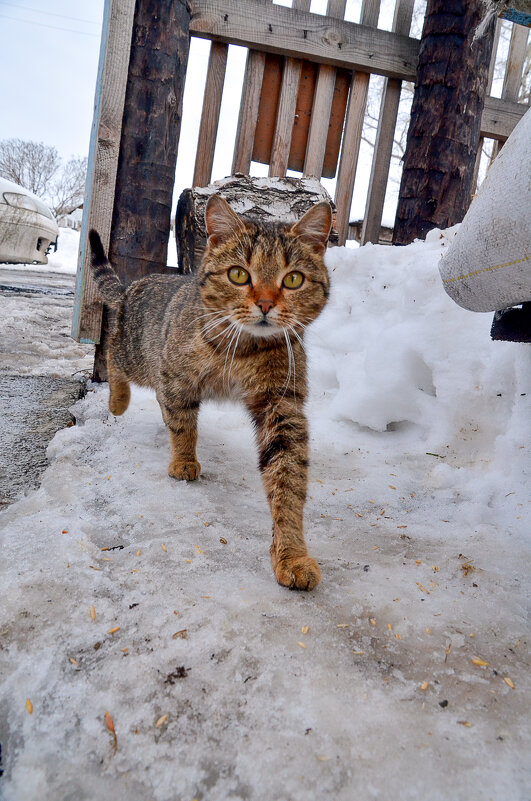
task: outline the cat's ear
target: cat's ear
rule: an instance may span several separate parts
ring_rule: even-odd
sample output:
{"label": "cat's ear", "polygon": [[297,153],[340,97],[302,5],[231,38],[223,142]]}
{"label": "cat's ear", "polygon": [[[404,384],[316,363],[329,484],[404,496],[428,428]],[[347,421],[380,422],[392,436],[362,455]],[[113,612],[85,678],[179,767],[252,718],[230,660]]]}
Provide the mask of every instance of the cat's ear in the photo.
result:
{"label": "cat's ear", "polygon": [[325,251],[332,224],[332,210],[330,204],[326,201],[322,201],[310,208],[298,222],[294,224],[290,230],[291,233],[299,237],[308,244],[317,252],[323,255]]}
{"label": "cat's ear", "polygon": [[211,195],[207,202],[205,212],[205,222],[209,244],[213,246],[221,244],[231,237],[241,232],[244,228],[244,223],[233,210],[227,201],[219,195]]}

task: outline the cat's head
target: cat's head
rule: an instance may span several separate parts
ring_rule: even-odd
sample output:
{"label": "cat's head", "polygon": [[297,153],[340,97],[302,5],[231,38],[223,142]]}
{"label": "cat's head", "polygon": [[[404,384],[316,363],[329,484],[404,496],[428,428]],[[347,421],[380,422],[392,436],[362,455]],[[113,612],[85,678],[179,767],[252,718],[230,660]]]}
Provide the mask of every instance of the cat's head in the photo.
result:
{"label": "cat's head", "polygon": [[263,224],[240,217],[221,196],[213,195],[208,200],[205,216],[208,239],[205,253],[199,272],[199,280],[203,302],[214,320],[216,311],[229,322],[239,324],[245,332],[255,337],[280,336],[294,328],[299,335],[306,325],[316,318],[325,305],[329,292],[329,279],[323,259],[332,222],[331,206],[326,202],[321,202],[311,208],[296,224]]}

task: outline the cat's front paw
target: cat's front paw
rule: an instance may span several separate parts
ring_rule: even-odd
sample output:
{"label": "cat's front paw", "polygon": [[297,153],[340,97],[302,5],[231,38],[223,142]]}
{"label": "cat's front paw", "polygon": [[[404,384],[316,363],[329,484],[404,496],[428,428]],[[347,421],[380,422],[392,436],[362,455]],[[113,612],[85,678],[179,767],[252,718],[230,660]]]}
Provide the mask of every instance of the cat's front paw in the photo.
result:
{"label": "cat's front paw", "polygon": [[172,477],[181,480],[192,481],[197,479],[201,472],[201,464],[196,460],[191,461],[179,460],[173,460],[168,467],[168,474]]}
{"label": "cat's front paw", "polygon": [[278,583],[291,589],[310,590],[314,589],[321,580],[321,573],[317,563],[313,558],[306,556],[301,557],[285,558],[278,561],[274,567],[275,573]]}

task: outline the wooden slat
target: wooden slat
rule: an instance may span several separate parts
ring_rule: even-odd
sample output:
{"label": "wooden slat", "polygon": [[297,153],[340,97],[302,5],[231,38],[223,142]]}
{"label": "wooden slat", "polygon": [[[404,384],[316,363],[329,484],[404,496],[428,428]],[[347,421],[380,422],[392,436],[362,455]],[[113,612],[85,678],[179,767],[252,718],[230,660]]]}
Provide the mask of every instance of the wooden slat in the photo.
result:
{"label": "wooden slat", "polygon": [[[402,82],[397,79],[385,79],[372,163],[367,202],[361,236],[361,244],[368,242],[378,243],[380,236],[380,231],[389,172],[401,91]],[[414,4],[414,0],[398,0],[395,9],[393,24],[393,31],[408,35],[410,29]]]}
{"label": "wooden slat", "polygon": [[[502,25],[502,21],[498,18],[496,22],[493,44],[488,76],[486,95],[489,96],[492,86],[494,72],[499,41]],[[474,168],[472,187],[472,195],[474,195],[476,191],[480,165],[485,139],[486,138],[480,135]]]}
{"label": "wooden slat", "polygon": [[[232,167],[232,174],[238,173],[249,174],[260,99],[260,95],[265,64],[265,54],[259,51],[249,50],[247,56],[235,143]],[[270,4],[273,0],[264,0],[264,4]]]}
{"label": "wooden slat", "polygon": [[266,55],[262,52],[249,50],[247,57],[246,68],[241,100],[232,167],[232,174],[238,173],[249,174],[260,99],[260,95],[264,71]]}
{"label": "wooden slat", "polygon": [[288,165],[288,169],[303,172],[305,159],[315,91],[320,65],[305,59],[302,63],[298,89],[294,121]]}
{"label": "wooden slat", "polygon": [[529,108],[526,104],[516,103],[493,97],[486,98],[481,120],[481,135],[485,137],[504,141],[510,134],[516,125]]}
{"label": "wooden slat", "polygon": [[223,90],[228,52],[228,45],[212,41],[207,71],[207,79],[205,88],[193,180],[193,186],[205,186],[210,184]]}
{"label": "wooden slat", "polygon": [[[358,159],[369,84],[369,74],[361,72],[355,72],[352,80],[345,124],[335,197],[336,210],[336,225],[339,245],[344,245],[348,234],[349,218]],[[381,0],[364,0],[362,7],[361,21],[364,26],[377,25]]]}
{"label": "wooden slat", "polygon": [[76,292],[72,335],[77,341],[97,344],[100,338],[102,307],[90,269],[90,255],[88,247],[88,232],[92,227],[98,230],[104,246],[108,250],[109,245],[120,141],[132,35],[135,0],[106,0],[104,13],[94,112],[89,151],[89,157],[76,282]]}
{"label": "wooden slat", "polygon": [[513,27],[502,92],[502,98],[517,103],[521,84],[522,72],[527,50],[528,29],[520,25],[513,24]]}
{"label": "wooden slat", "polygon": [[258,0],[196,0],[190,0],[192,14],[190,32],[195,36],[229,42],[268,52],[307,59],[349,69],[355,69],[411,81],[415,79],[419,47],[419,41],[409,37],[371,27],[364,22],[358,24],[326,16],[306,12],[274,4],[266,5]]}
{"label": "wooden slat", "polygon": [[285,61],[276,124],[269,169],[269,177],[285,177],[288,163],[295,112],[299,80],[301,69],[301,60],[288,57]]}
{"label": "wooden slat", "polygon": [[[513,23],[510,43],[505,72],[501,97],[505,100],[512,102],[517,102],[521,83],[522,72],[526,54],[527,47],[528,29]],[[496,141],[493,145],[491,156],[491,164],[496,157],[502,145],[500,141]]]}
{"label": "wooden slat", "polygon": [[[320,178],[322,174],[328,134],[332,104],[336,80],[336,68],[324,64],[320,66],[314,98],[303,175],[312,175]],[[343,18],[345,12],[346,0],[329,0],[327,7],[327,14],[334,17]]]}
{"label": "wooden slat", "polygon": [[[274,136],[269,171],[269,177],[285,177],[288,165],[299,83],[302,65],[302,61],[288,56],[285,60]],[[293,7],[292,12],[299,10],[309,12],[310,0],[293,0]]]}

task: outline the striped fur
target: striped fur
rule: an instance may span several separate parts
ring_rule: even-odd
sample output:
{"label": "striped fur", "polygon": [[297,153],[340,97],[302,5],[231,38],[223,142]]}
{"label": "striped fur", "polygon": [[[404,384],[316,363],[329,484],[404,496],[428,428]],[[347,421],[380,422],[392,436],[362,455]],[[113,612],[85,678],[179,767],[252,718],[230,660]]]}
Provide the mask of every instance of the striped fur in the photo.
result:
{"label": "striped fur", "polygon": [[89,239],[91,250],[91,263],[95,280],[97,284],[99,293],[107,305],[111,307],[117,307],[122,299],[125,289],[109,262],[99,235],[93,228],[89,232]]}

